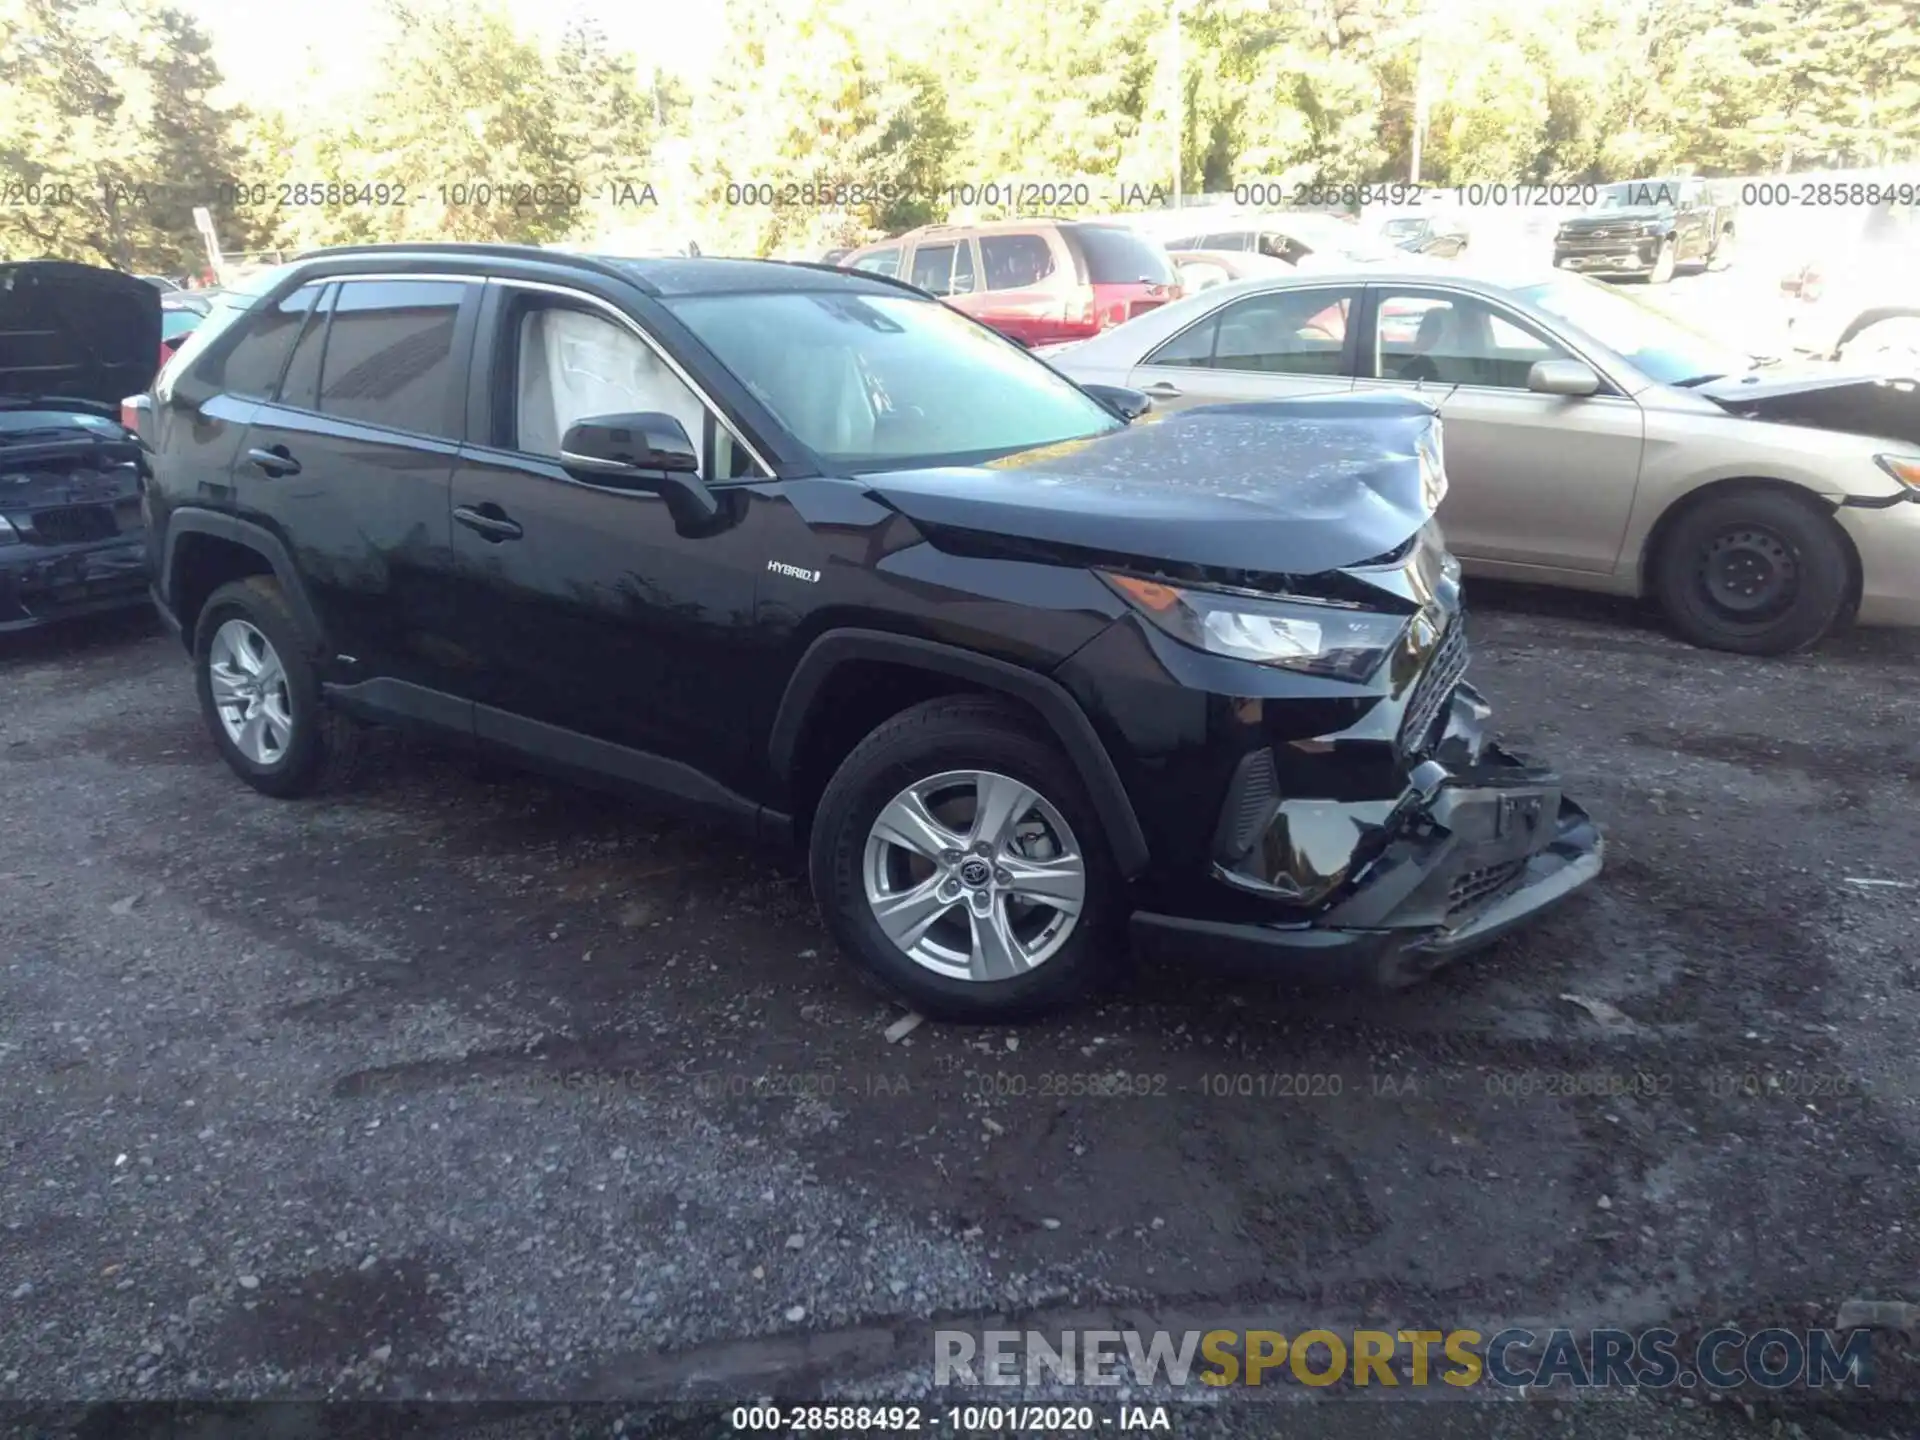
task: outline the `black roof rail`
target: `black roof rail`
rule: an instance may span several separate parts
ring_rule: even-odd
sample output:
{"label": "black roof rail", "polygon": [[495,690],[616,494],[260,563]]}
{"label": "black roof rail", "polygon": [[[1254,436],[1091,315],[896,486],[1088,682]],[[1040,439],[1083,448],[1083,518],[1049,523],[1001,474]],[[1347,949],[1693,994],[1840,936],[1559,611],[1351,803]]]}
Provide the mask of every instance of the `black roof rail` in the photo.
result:
{"label": "black roof rail", "polygon": [[852,275],[862,279],[880,282],[924,298],[936,300],[941,298],[896,276],[860,270],[827,262],[790,260],[767,262],[783,264],[798,268],[808,268],[828,273]]}
{"label": "black roof rail", "polygon": [[590,253],[548,249],[540,246],[471,242],[392,242],[322,247],[293,256],[288,265],[323,259],[414,255],[429,258],[456,258],[532,260],[591,271],[638,286],[646,294],[660,293],[638,271],[615,267],[619,257],[605,257]]}

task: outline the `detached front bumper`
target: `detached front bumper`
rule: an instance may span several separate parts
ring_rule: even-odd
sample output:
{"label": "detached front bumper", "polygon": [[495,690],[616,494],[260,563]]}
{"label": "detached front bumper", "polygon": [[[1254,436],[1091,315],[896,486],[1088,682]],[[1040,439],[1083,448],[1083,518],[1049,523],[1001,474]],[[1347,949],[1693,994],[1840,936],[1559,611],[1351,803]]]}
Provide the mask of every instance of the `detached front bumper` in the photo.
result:
{"label": "detached front bumper", "polygon": [[1309,920],[1226,920],[1142,911],[1132,917],[1133,942],[1142,955],[1247,962],[1306,982],[1397,989],[1537,918],[1598,876],[1605,843],[1585,810],[1563,795],[1557,775],[1477,740],[1485,705],[1464,685],[1453,700],[1456,719],[1434,757],[1415,768],[1407,793],[1394,802],[1351,803],[1275,800],[1262,806],[1234,806],[1265,815],[1259,834],[1238,865],[1216,864],[1215,879],[1241,895],[1262,893],[1279,909],[1288,905],[1287,891],[1338,880]]}
{"label": "detached front bumper", "polygon": [[0,548],[0,633],[23,630],[71,617],[144,605],[148,599],[148,560],[142,535],[122,535],[113,539],[66,546],[13,543]]}

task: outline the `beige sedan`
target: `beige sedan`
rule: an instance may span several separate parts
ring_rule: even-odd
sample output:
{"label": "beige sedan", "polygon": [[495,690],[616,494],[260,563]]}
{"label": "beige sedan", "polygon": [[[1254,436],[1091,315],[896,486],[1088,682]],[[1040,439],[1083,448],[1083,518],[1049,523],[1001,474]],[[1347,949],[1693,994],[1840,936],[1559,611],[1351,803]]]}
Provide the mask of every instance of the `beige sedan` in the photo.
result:
{"label": "beige sedan", "polygon": [[1449,491],[1439,518],[1467,573],[1657,599],[1677,630],[1696,644],[1749,653],[1780,653],[1810,646],[1851,617],[1865,624],[1920,625],[1920,396],[1912,385],[1826,370],[1798,375],[1764,369],[1615,289],[1563,271],[1497,279],[1468,272],[1368,267],[1218,285],[1079,343],[1039,352],[1075,380],[1125,386],[1152,396],[1157,409],[1382,390],[1427,398],[1442,416]]}

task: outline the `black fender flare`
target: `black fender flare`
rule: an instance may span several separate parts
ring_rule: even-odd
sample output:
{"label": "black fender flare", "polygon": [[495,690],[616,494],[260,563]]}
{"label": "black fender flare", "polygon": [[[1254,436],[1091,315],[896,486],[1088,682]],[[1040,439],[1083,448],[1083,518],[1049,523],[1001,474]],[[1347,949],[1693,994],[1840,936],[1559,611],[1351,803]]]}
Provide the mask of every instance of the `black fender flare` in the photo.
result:
{"label": "black fender flare", "polygon": [[[224,513],[195,507],[181,507],[168,516],[158,587],[170,611],[177,614],[175,566],[180,539],[186,534],[202,534],[225,540],[256,552],[268,562],[297,622],[317,649],[325,646],[325,632],[286,545],[271,531],[262,526]],[[190,646],[192,636],[182,635]]]}
{"label": "black fender flare", "polygon": [[956,677],[1022,701],[1038,713],[1077,772],[1106,831],[1116,863],[1128,879],[1146,870],[1150,855],[1139,819],[1103,741],[1073,696],[1053,678],[1018,665],[934,641],[876,630],[840,629],[821,634],[804,652],[786,686],[769,735],[769,761],[773,774],[783,786],[790,785],[799,737],[833,672],[848,662],[882,660]]}

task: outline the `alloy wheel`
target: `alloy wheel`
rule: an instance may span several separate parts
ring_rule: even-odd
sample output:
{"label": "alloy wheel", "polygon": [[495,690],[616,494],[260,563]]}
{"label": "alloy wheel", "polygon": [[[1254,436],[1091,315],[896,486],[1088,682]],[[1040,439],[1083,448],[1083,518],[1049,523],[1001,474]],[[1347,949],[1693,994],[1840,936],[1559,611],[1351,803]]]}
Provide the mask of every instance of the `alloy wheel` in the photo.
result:
{"label": "alloy wheel", "polygon": [[293,732],[292,700],[284,667],[272,644],[258,628],[244,619],[231,618],[219,626],[209,646],[208,669],[211,694],[224,732],[237,751],[254,765],[271,766],[284,757]]}
{"label": "alloy wheel", "polygon": [[942,773],[908,786],[882,807],[870,828],[862,865],[866,899],[883,933],[914,962],[947,978],[985,982],[1009,979],[1037,968],[1057,954],[1074,932],[1086,904],[1087,868],[1084,854],[1062,814],[1031,785],[997,772],[962,770]]}

